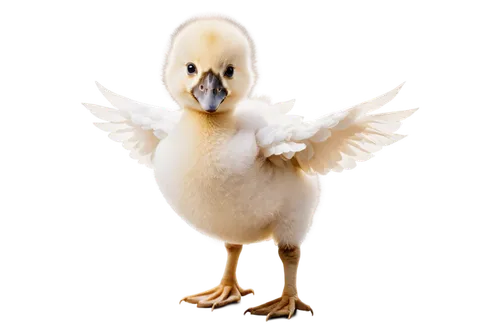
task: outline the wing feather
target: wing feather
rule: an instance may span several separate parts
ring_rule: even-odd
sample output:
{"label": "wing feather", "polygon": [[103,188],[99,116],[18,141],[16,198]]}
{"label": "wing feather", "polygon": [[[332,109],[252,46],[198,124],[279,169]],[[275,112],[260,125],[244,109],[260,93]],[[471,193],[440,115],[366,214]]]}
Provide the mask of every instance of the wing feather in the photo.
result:
{"label": "wing feather", "polygon": [[112,92],[96,82],[97,87],[104,96],[116,109],[92,104],[82,103],[93,115],[106,122],[100,122],[94,123],[96,127],[109,133],[108,137],[114,141],[121,142],[123,147],[131,152],[129,156],[141,163],[151,167],[155,149],[160,140],[166,137],[171,130],[177,123],[180,117],[180,112],[172,111],[159,107],[138,102]]}
{"label": "wing feather", "polygon": [[[378,109],[393,99],[402,87],[403,83],[392,90],[375,98],[339,112],[330,114],[313,121],[306,122],[301,118],[294,117],[293,122],[290,116],[285,116],[259,129],[256,134],[256,139],[263,155],[275,161],[275,156],[281,156],[284,160],[297,165],[307,173],[314,173],[325,174],[331,171],[339,172],[357,167],[357,163],[368,160],[383,147],[401,140],[405,136],[395,133],[401,125],[401,121],[412,115],[418,109],[412,109],[394,112],[375,114],[369,113]],[[287,149],[295,143],[294,149]]]}

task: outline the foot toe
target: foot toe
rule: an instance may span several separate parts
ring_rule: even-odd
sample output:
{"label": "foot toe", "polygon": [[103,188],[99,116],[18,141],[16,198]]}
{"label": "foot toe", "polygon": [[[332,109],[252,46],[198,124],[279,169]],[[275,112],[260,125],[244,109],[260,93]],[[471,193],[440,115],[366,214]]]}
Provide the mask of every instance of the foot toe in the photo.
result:
{"label": "foot toe", "polygon": [[284,296],[256,307],[251,308],[247,309],[244,313],[245,315],[248,311],[253,315],[266,315],[266,321],[273,318],[280,317],[286,317],[289,319],[295,314],[296,310],[312,311],[312,309],[307,305],[299,300],[297,296],[293,297]]}
{"label": "foot toe", "polygon": [[258,314],[267,315],[268,313],[269,312],[261,313],[256,313],[261,311],[258,310],[263,310],[269,308],[280,301],[281,301],[281,297],[279,298],[278,298],[263,304],[256,307],[254,307],[247,309],[244,313],[245,315],[248,311],[249,312],[252,314],[253,314],[260,315]]}
{"label": "foot toe", "polygon": [[291,318],[295,312],[296,308],[295,301],[296,300],[292,298],[288,306],[288,319],[292,319]]}
{"label": "foot toe", "polygon": [[313,309],[308,305],[304,303],[299,299],[297,299],[296,303],[297,309],[304,311],[310,311],[313,316],[314,314]]}
{"label": "foot toe", "polygon": [[249,289],[245,290],[242,289],[240,290],[239,291],[241,295],[241,296],[245,296],[251,293],[251,294],[255,295],[254,291],[253,289]]}
{"label": "foot toe", "polygon": [[213,295],[219,292],[220,286],[216,287],[203,292],[188,296],[187,296],[180,300],[179,304],[180,304],[184,301],[188,303],[195,304],[196,304],[201,301],[207,299]]}
{"label": "foot toe", "polygon": [[272,318],[283,317],[288,316],[288,310],[286,309],[282,309],[280,310],[274,311],[270,313],[266,316],[266,321],[267,321]]}
{"label": "foot toe", "polygon": [[228,304],[229,304],[241,301],[241,297],[239,297],[236,295],[232,295],[226,299],[219,302],[214,303],[212,306],[212,312],[213,310],[213,309],[222,307]]}
{"label": "foot toe", "polygon": [[197,307],[202,308],[212,308],[212,311],[217,308],[223,307],[228,304],[240,301],[242,295],[239,290],[239,286],[235,285],[219,285],[219,286],[204,292],[183,298],[179,303],[183,301],[194,304],[197,304]]}

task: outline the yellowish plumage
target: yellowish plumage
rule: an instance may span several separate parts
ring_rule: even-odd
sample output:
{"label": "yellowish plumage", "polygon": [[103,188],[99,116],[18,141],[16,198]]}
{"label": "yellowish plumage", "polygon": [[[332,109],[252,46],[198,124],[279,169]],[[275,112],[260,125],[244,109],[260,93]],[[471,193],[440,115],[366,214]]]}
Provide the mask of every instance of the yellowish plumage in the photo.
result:
{"label": "yellowish plumage", "polygon": [[[394,133],[399,127],[401,121],[412,114],[416,109],[384,114],[371,113],[394,98],[402,85],[376,98],[339,112],[312,121],[287,114],[293,106],[293,101],[271,105],[268,99],[250,99],[249,95],[256,79],[253,44],[244,28],[229,20],[218,18],[191,20],[179,28],[174,35],[164,69],[164,84],[181,108],[178,112],[136,102],[113,93],[98,84],[99,89],[116,109],[86,104],[93,114],[105,121],[96,126],[109,132],[112,139],[120,142],[140,162],[152,167],[160,190],[170,205],[186,222],[203,233],[226,242],[228,251],[228,263],[220,286],[203,293],[186,297],[185,301],[203,306],[219,307],[236,301],[251,291],[241,289],[236,281],[235,271],[241,245],[273,238],[278,245],[285,272],[285,287],[281,298],[249,310],[253,314],[264,314],[268,317],[292,315],[296,309],[313,311],[298,298],[295,279],[300,253],[299,248],[312,222],[319,198],[318,174],[354,168],[358,162],[365,161],[384,146],[400,140],[402,136]],[[223,89],[228,93],[214,112],[205,111],[197,97],[205,82],[217,84],[213,90],[214,97]],[[234,69],[234,75],[227,75],[229,66]]]}

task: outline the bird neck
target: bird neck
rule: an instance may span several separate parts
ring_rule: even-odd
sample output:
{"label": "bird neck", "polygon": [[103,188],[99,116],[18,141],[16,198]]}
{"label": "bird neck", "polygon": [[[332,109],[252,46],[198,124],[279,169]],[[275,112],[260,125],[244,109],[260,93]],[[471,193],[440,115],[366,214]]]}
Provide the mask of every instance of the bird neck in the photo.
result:
{"label": "bird neck", "polygon": [[185,116],[187,121],[196,123],[200,126],[206,129],[220,130],[225,129],[230,130],[235,128],[236,123],[233,111],[216,112],[212,113],[200,112],[201,111],[186,108]]}

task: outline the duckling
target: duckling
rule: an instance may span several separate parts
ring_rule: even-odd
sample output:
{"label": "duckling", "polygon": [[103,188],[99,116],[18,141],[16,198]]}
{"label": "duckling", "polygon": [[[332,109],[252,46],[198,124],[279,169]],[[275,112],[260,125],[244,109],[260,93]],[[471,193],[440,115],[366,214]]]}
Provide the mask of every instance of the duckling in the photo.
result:
{"label": "duckling", "polygon": [[249,97],[256,80],[254,44],[244,28],[234,21],[223,18],[201,18],[188,21],[180,26],[173,35],[163,71],[163,81],[168,91],[179,106],[181,110],[170,110],[137,102],[116,94],[97,84],[100,91],[115,108],[84,104],[95,116],[105,121],[96,125],[129,150],[131,157],[153,168],[156,181],[166,201],[182,219],[199,231],[224,242],[227,252],[227,262],[220,284],[212,289],[186,297],[181,300],[201,307],[218,308],[239,301],[254,290],[240,288],[235,275],[242,245],[273,239],[277,245],[284,269],[284,288],[280,297],[245,311],[255,315],[265,315],[267,319],[283,316],[291,318],[297,310],[313,312],[312,308],[299,298],[296,282],[297,271],[301,253],[300,247],[311,225],[321,195],[317,176],[354,168],[358,162],[368,160],[378,150],[403,138],[400,134],[393,133],[399,128],[401,121],[411,115],[417,109],[377,114],[371,113],[394,98],[402,85],[374,99],[314,120],[309,120],[287,113],[293,108],[293,101],[273,104],[268,99],[255,99]]}

